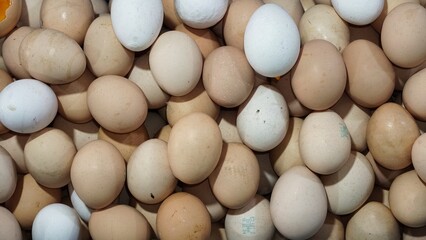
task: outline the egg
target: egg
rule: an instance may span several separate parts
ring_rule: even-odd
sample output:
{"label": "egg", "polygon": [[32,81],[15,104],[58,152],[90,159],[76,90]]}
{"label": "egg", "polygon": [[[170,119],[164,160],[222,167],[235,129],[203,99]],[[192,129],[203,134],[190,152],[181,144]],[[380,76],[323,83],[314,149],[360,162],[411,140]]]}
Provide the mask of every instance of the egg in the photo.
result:
{"label": "egg", "polygon": [[406,226],[411,227],[422,227],[426,226],[426,208],[423,203],[426,198],[426,188],[425,184],[418,176],[415,170],[411,170],[398,176],[393,182],[389,190],[389,198],[390,208],[392,213],[399,222]]}
{"label": "egg", "polygon": [[346,234],[345,232],[346,239],[356,239],[360,238],[367,239],[375,239],[382,238],[398,240],[401,235],[399,225],[397,221],[392,214],[389,208],[382,204],[378,202],[369,202],[353,215],[349,221],[346,228]]}
{"label": "egg", "polygon": [[22,0],[4,0],[0,5],[0,37],[4,37],[6,35],[15,27],[19,20],[21,14],[22,4]]}
{"label": "egg", "polygon": [[333,7],[339,15],[343,19],[348,22],[355,25],[366,25],[371,23],[379,16],[383,9],[384,5],[384,0],[366,0],[354,2],[350,2],[339,0],[332,0],[331,2]]}
{"label": "egg", "polygon": [[212,173],[219,161],[222,149],[222,139],[219,127],[215,121],[209,115],[199,112],[194,112],[182,118],[172,127],[167,147],[168,157],[173,175],[181,181],[188,184],[196,184],[201,182],[207,178]]}
{"label": "egg", "polygon": [[68,186],[68,191],[70,198],[71,204],[72,206],[78,214],[81,219],[86,222],[88,222],[90,218],[91,214],[93,210],[88,207],[87,206],[81,199],[75,191],[71,183],[69,183]]}
{"label": "egg", "polygon": [[278,77],[288,72],[296,62],[300,49],[300,41],[299,32],[297,26],[289,14],[282,8],[275,4],[264,4],[253,13],[248,22],[244,34],[244,50],[248,61],[256,72],[267,77]]}
{"label": "egg", "polygon": [[395,170],[403,169],[411,164],[411,150],[415,141],[420,134],[418,127],[413,117],[404,108],[397,104],[389,102],[380,106],[372,115],[367,126],[367,145],[373,157],[379,164],[388,169]]}
{"label": "egg", "polygon": [[267,199],[260,195],[256,195],[253,199],[248,202],[243,208],[237,209],[230,209],[227,213],[225,219],[225,230],[227,239],[271,239],[275,231],[270,211],[270,204]]}
{"label": "egg", "polygon": [[167,143],[158,139],[150,139],[139,145],[132,154],[127,165],[127,185],[131,194],[140,202],[148,204],[154,204],[159,203],[171,194],[172,194],[177,185],[177,181],[171,169],[167,152]]}
{"label": "egg", "polygon": [[391,62],[403,68],[409,68],[417,66],[424,62],[426,59],[426,46],[423,44],[426,40],[426,30],[423,26],[426,21],[426,9],[421,5],[414,3],[405,3],[397,6],[387,15],[383,23],[381,34],[381,43],[384,52]]}
{"label": "egg", "polygon": [[371,24],[372,27],[379,33],[381,32],[383,23],[384,20],[391,10],[392,10],[397,6],[403,3],[410,2],[419,4],[420,1],[418,0],[385,0],[383,9],[381,13]]}
{"label": "egg", "polygon": [[6,237],[11,240],[19,240],[23,239],[23,238],[20,226],[14,215],[7,209],[1,206],[0,207],[0,220],[2,223],[0,226],[0,236],[5,237]]}
{"label": "egg", "polygon": [[396,77],[396,84],[395,89],[401,91],[402,91],[405,84],[411,76],[418,72],[426,67],[426,61],[421,64],[420,65],[413,68],[402,68],[395,65],[393,65],[395,71]]}
{"label": "egg", "polygon": [[407,81],[404,86],[402,96],[403,103],[405,108],[409,111],[411,115],[417,119],[422,121],[426,121],[426,112],[423,110],[426,106],[424,106],[423,95],[421,94],[426,87],[426,86],[423,82],[426,77],[426,69],[423,69],[418,72],[412,75]]}
{"label": "egg", "polygon": [[183,22],[182,21],[178,15],[175,6],[175,0],[162,0],[163,9],[164,15],[163,24],[170,29],[174,29],[179,25]]}
{"label": "egg", "polygon": [[211,188],[214,195],[219,202],[226,207],[232,209],[237,209],[245,206],[255,195],[259,186],[260,176],[260,169],[258,161],[255,154],[248,147],[241,143],[224,143],[221,156],[219,162],[214,170],[208,177]]}
{"label": "egg", "polygon": [[6,128],[19,133],[32,133],[40,130],[49,125],[53,120],[57,112],[58,106],[58,102],[55,94],[49,86],[37,80],[31,79],[21,79],[23,80],[16,81],[6,86],[0,93],[0,121]]}
{"label": "egg", "polygon": [[344,239],[345,232],[345,228],[343,224],[342,219],[338,216],[328,212],[325,220],[323,225],[317,233],[311,238],[309,238],[313,240],[330,239]]}
{"label": "egg", "polygon": [[87,143],[94,140],[97,140],[98,138],[99,125],[95,122],[93,120],[85,123],[74,123],[69,121],[65,119],[59,115],[57,115],[52,123],[52,127],[59,129],[63,131],[72,139],[75,146],[78,151],[82,147]]}
{"label": "egg", "polygon": [[200,199],[188,193],[179,192],[171,195],[163,201],[159,208],[156,221],[156,225],[159,238],[164,240],[173,239],[208,239],[211,232],[211,223],[209,214],[205,206]]}
{"label": "egg", "polygon": [[178,15],[181,20],[187,25],[194,28],[202,29],[211,27],[217,23],[222,19],[225,14],[228,7],[228,0],[207,0],[202,2],[195,0],[175,0],[175,8]]}
{"label": "egg", "polygon": [[200,79],[203,66],[203,62],[202,55],[196,43],[188,34],[178,31],[169,31],[160,35],[152,46],[149,57],[149,66],[150,64],[152,74],[159,85],[164,91],[173,96],[182,96],[194,89]]}
{"label": "egg", "polygon": [[163,23],[163,9],[162,2],[158,0],[133,0],[129,1],[119,0],[113,0],[111,6],[111,18],[114,31],[119,41],[128,49],[136,52],[144,50],[151,46],[159,34]]}
{"label": "egg", "polygon": [[123,77],[116,75],[106,75],[95,79],[89,86],[87,92],[87,102],[90,112],[95,120],[103,127],[109,131],[116,133],[128,133],[137,129],[142,125],[146,118],[148,110],[147,102],[141,89],[134,83]]}
{"label": "egg", "polygon": [[384,167],[379,164],[373,157],[370,151],[366,155],[366,156],[370,163],[373,168],[373,170],[375,174],[375,184],[383,188],[388,189],[395,178],[405,172],[411,169],[411,165],[405,168],[397,170],[391,170]]}
{"label": "egg", "polygon": [[[122,45],[118,39],[112,25],[111,15],[107,14],[103,14],[91,22],[84,39],[84,52],[87,58],[87,64],[92,73],[98,77],[106,75],[114,75],[125,76],[132,67],[135,53]],[[108,48],[108,52],[104,50]]]}
{"label": "egg", "polygon": [[14,161],[16,167],[16,171],[19,173],[23,174],[28,173],[28,171],[25,164],[24,155],[24,148],[27,141],[30,135],[31,134],[20,134],[12,132],[8,132],[0,135],[0,146],[4,148],[11,156]]}
{"label": "egg", "polygon": [[143,239],[145,240],[150,239],[150,227],[147,221],[143,215],[138,211],[134,208],[126,205],[116,205],[92,213],[92,215],[89,221],[89,229],[91,237],[95,239],[115,239],[115,237],[118,237],[126,239]]}
{"label": "egg", "polygon": [[300,155],[304,163],[309,168],[314,172],[321,174],[330,174],[336,172],[346,164],[351,150],[351,143],[350,134],[342,118],[336,113],[330,110],[326,111],[320,112],[313,112],[306,117],[300,129],[299,138],[299,143]]}
{"label": "egg", "polygon": [[324,185],[328,200],[329,211],[337,215],[343,215],[351,213],[360,208],[370,195],[374,186],[374,172],[367,158],[361,153],[352,151],[346,163],[335,173],[328,175],[322,175],[320,178]]}
{"label": "egg", "polygon": [[346,92],[354,102],[364,107],[371,108],[376,108],[390,99],[395,87],[395,73],[391,63],[387,58],[382,49],[370,41],[364,40],[357,40],[351,43],[343,50],[343,58],[346,66],[348,79],[346,87]]}
{"label": "egg", "polygon": [[285,99],[281,94],[278,89],[270,85],[260,85],[255,89],[242,105],[239,106],[236,125],[240,136],[243,142],[254,151],[269,151],[278,145],[284,138],[288,128],[288,124],[289,114]]}
{"label": "egg", "polygon": [[212,30],[208,29],[198,29],[192,28],[184,24],[178,24],[180,25],[176,26],[175,30],[183,32],[187,34],[195,41],[201,52],[204,59],[215,49],[221,46],[220,45],[219,39]]}
{"label": "egg", "polygon": [[[270,211],[274,225],[280,234],[289,239],[306,239],[312,236],[319,231],[326,218],[327,212],[327,198],[325,190],[319,178],[305,166],[294,166],[280,176],[272,192],[270,202]],[[293,194],[288,194],[290,192]]]}
{"label": "egg", "polygon": [[238,130],[236,126],[237,110],[236,108],[230,109],[222,108],[220,111],[219,115],[216,120],[220,129],[223,141],[228,143],[231,142],[235,142],[242,143],[242,141],[239,135]]}
{"label": "egg", "polygon": [[42,26],[40,27],[54,29],[63,32],[73,39],[79,44],[82,45],[86,34],[86,32],[94,18],[95,13],[94,12],[91,0],[76,0],[72,1],[66,0],[49,0],[43,1],[41,5],[40,14]]}
{"label": "egg", "polygon": [[3,203],[7,201],[13,194],[16,188],[17,182],[17,174],[15,164],[11,156],[7,151],[7,150],[2,147],[0,147],[0,184],[0,203]]}
{"label": "egg", "polygon": [[415,141],[413,145],[411,153],[413,166],[416,172],[420,178],[424,181],[426,180],[426,171],[424,155],[426,143],[425,140],[426,135],[422,133]]}
{"label": "egg", "polygon": [[[126,177],[126,171],[125,162],[119,151],[110,143],[103,140],[95,140],[85,145],[78,151],[74,157],[70,172],[71,182],[78,195],[88,207],[95,209],[104,208],[113,202],[118,196],[124,185]],[[102,191],[98,191],[98,189],[102,189]]]}
{"label": "egg", "polygon": [[274,3],[280,6],[286,11],[289,13],[289,14],[293,19],[297,26],[304,12],[304,7],[303,9],[302,2],[304,1],[293,0],[287,1],[289,0],[264,0],[264,3]]}
{"label": "egg", "polygon": [[325,40],[319,39],[315,39],[305,43],[302,48],[299,58],[292,71],[291,86],[296,97],[302,105],[313,110],[324,110],[329,108],[335,104],[340,98],[345,90],[346,82],[346,70],[342,55],[333,44]]}
{"label": "egg", "polygon": [[41,209],[35,217],[32,229],[32,237],[34,240],[49,239],[78,239],[80,231],[80,222],[79,217],[75,210],[68,206],[64,204],[59,203],[55,203],[47,206]]}

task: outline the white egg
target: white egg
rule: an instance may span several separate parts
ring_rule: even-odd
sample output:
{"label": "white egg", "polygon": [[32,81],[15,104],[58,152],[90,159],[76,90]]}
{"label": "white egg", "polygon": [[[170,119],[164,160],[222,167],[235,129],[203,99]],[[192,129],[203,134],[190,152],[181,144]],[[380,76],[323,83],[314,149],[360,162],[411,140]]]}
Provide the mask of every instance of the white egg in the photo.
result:
{"label": "white egg", "polygon": [[4,88],[0,93],[0,121],[5,127],[15,132],[22,133],[32,133],[41,130],[50,124],[56,115],[58,107],[58,104],[56,96],[52,89],[46,84],[34,79],[23,79],[11,83]]}
{"label": "white egg", "polygon": [[254,90],[249,98],[240,106],[236,122],[237,129],[244,144],[255,151],[263,152],[268,151],[277,146],[284,138],[288,128],[289,114],[286,102],[284,98],[281,94],[278,89],[270,85],[260,85]]}
{"label": "white egg", "polygon": [[70,197],[71,203],[73,207],[76,211],[80,217],[82,219],[86,222],[88,222],[90,218],[91,214],[93,210],[88,207],[87,206],[81,199],[75,191],[71,183],[69,183],[68,186],[68,190]]}
{"label": "white egg", "polygon": [[202,0],[204,1],[196,0],[175,0],[175,5],[176,11],[179,16],[184,23],[189,26],[195,28],[199,29],[203,29],[211,27],[220,21],[226,13],[228,5],[228,0]]}
{"label": "white egg", "polygon": [[272,3],[262,5],[256,10],[251,17],[246,27],[244,38],[244,48],[248,61],[255,71],[264,76],[269,77],[278,77],[285,74],[293,67],[297,60],[300,50],[300,37],[298,29],[291,16],[281,7]]}
{"label": "white egg", "polygon": [[111,17],[113,29],[118,39],[125,48],[134,51],[142,51],[151,46],[159,34],[163,23],[163,8],[161,0],[113,0],[111,6]]}
{"label": "white egg", "polygon": [[55,203],[46,206],[39,211],[36,216],[33,223],[32,230],[32,238],[35,240],[55,240],[59,239],[64,240],[75,240],[79,239],[80,227],[81,229],[80,221],[78,215],[75,210],[68,206],[64,204],[59,203]]}
{"label": "white egg", "polygon": [[384,0],[331,0],[332,5],[340,17],[346,21],[355,25],[366,25],[372,23],[381,13],[383,9],[384,5]]}

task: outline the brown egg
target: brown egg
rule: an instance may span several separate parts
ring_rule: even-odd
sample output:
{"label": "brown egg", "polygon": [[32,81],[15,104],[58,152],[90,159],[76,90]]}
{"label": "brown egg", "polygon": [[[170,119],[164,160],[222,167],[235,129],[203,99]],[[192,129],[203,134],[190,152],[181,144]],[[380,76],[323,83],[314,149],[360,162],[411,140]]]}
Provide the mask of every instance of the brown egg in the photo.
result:
{"label": "brown egg", "polygon": [[373,43],[366,40],[356,40],[348,45],[343,52],[343,58],[345,62],[348,74],[348,81],[346,87],[346,92],[354,102],[364,107],[371,108],[377,107],[386,102],[391,96],[395,87],[395,74],[392,65],[383,52],[378,46]]}
{"label": "brown egg", "polygon": [[146,128],[143,124],[137,129],[128,133],[117,133],[111,132],[101,127],[99,129],[98,135],[98,139],[104,140],[110,143],[116,147],[120,152],[125,161],[127,162],[134,151],[138,146],[144,142],[149,139],[148,133]]}
{"label": "brown egg", "polygon": [[426,105],[425,101],[426,99],[424,93],[426,90],[426,86],[425,82],[426,76],[426,68],[412,75],[405,84],[403,90],[402,98],[405,108],[409,111],[411,115],[417,119],[422,121],[426,121],[426,109],[425,111]]}
{"label": "brown egg", "polygon": [[112,23],[110,14],[103,14],[96,18],[90,25],[85,36],[84,43],[84,52],[87,57],[87,63],[90,70],[97,76],[114,75],[125,76],[132,67],[135,53],[127,49],[120,43],[115,34],[112,27]]}
{"label": "brown egg", "polygon": [[227,208],[233,209],[237,209],[242,207],[255,196],[259,185],[260,175],[260,169],[258,161],[253,151],[243,144],[239,143],[225,143],[223,146],[221,157],[217,166],[213,172],[209,177],[209,182],[213,193],[218,201]]}
{"label": "brown egg", "polygon": [[52,127],[59,129],[63,131],[72,139],[77,150],[78,150],[87,143],[94,140],[98,140],[98,135],[99,125],[95,121],[91,121],[84,123],[74,123],[69,121],[65,119],[59,115],[57,115],[52,123]]}
{"label": "brown egg", "polygon": [[214,102],[221,106],[229,108],[238,106],[246,100],[253,89],[255,79],[254,78],[254,72],[247,60],[243,51],[235,47],[229,46],[225,46],[216,49],[208,56],[204,63],[202,81],[207,92]]}
{"label": "brown egg", "polygon": [[296,24],[296,26],[299,22],[304,12],[303,5],[302,7],[302,2],[297,0],[264,0],[264,3],[272,3],[276,4],[280,6],[292,17]]}
{"label": "brown egg", "polygon": [[174,3],[174,0],[162,0],[164,15],[164,25],[169,28],[171,29],[175,29],[175,27],[182,23],[182,21],[176,11]]}
{"label": "brown egg", "polygon": [[381,13],[376,20],[371,23],[371,26],[379,33],[381,32],[383,23],[384,20],[391,10],[392,10],[397,6],[403,3],[410,2],[419,4],[419,0],[384,0],[384,5],[383,9]]}
{"label": "brown egg", "polygon": [[201,112],[206,114],[210,116],[211,118],[216,119],[219,113],[220,108],[210,97],[207,92],[204,88],[201,80],[194,89],[189,93],[183,96],[172,96],[167,103],[166,113],[167,115],[167,120],[170,125],[173,126],[182,118],[192,113],[197,112]]}
{"label": "brown egg", "polygon": [[22,0],[22,9],[20,18],[17,24],[17,26],[21,27],[24,26],[29,26],[35,28],[40,28],[41,26],[41,20],[40,13],[41,7],[43,0]]}
{"label": "brown egg", "polygon": [[0,147],[0,203],[3,203],[9,199],[13,194],[16,188],[17,182],[17,174],[15,164],[10,154],[2,147]]}
{"label": "brown egg", "polygon": [[304,166],[305,165],[300,155],[299,146],[299,134],[303,123],[303,119],[294,117],[289,118],[289,124],[288,129],[286,135],[284,139],[278,146],[273,149],[269,151],[269,155],[271,163],[276,174],[280,176],[289,169],[294,166],[300,165]]}
{"label": "brown egg", "polygon": [[380,46],[380,34],[370,25],[359,26],[353,25],[347,25],[349,26],[350,34],[350,42],[360,39],[368,40],[368,41],[372,42],[378,46]]}
{"label": "brown egg", "polygon": [[23,39],[19,49],[19,56],[22,65],[32,77],[49,84],[62,84],[72,82],[82,75],[86,68],[86,58],[83,51],[76,41],[69,37],[65,34],[56,30],[50,29],[37,29],[32,31]]}
{"label": "brown egg", "polygon": [[19,20],[21,14],[22,4],[22,0],[4,0],[0,5],[0,38],[5,36],[6,35],[15,27]]}
{"label": "brown egg", "polygon": [[158,84],[154,78],[150,69],[149,62],[149,54],[147,53],[135,59],[133,66],[130,71],[128,77],[129,80],[137,84],[141,89],[143,91],[147,101],[149,109],[157,109],[162,107],[166,105],[167,101],[170,99],[170,95],[163,91]]}
{"label": "brown egg", "polygon": [[52,90],[54,91],[58,99],[58,113],[63,117],[69,121],[76,123],[84,123],[89,121],[93,118],[89,110],[87,102],[87,90],[89,86],[96,77],[87,69],[80,77],[74,81],[66,84],[59,84],[51,85]]}
{"label": "brown egg", "polygon": [[164,240],[175,239],[173,240],[182,239],[208,239],[211,232],[211,223],[209,214],[205,206],[200,199],[188,193],[180,192],[171,195],[163,201],[158,211],[156,223],[159,238]]}
{"label": "brown egg", "polygon": [[82,45],[86,34],[86,32],[94,18],[94,12],[91,0],[43,0],[40,11],[41,20],[43,28],[49,28],[57,30],[63,32],[75,40],[78,44]]}
{"label": "brown egg", "polygon": [[377,239],[382,239],[397,240],[401,237],[398,221],[393,217],[391,210],[381,203],[377,202],[370,202],[365,205],[358,211],[354,215],[349,221],[347,225],[346,230],[345,236],[347,240],[354,239],[368,239],[372,240]]}
{"label": "brown egg", "polygon": [[8,152],[11,156],[15,163],[16,168],[17,172],[23,174],[28,173],[28,171],[25,164],[24,155],[24,147],[30,135],[31,134],[21,134],[10,132],[0,135],[0,146],[7,150]]}
{"label": "brown egg", "polygon": [[55,203],[59,203],[61,200],[61,189],[57,188],[48,188],[38,184],[35,180],[29,173],[25,175],[18,175],[18,180],[15,192],[9,200],[5,203],[5,207],[14,214],[19,223],[22,228],[27,230],[31,228],[33,222],[38,212],[44,207],[50,204]]}
{"label": "brown egg", "polygon": [[126,169],[125,162],[119,151],[111,144],[103,140],[95,140],[84,145],[77,153],[74,158],[71,168],[71,181],[76,192],[83,202],[89,207],[95,209],[104,208],[113,202],[118,196],[124,185],[126,177]]}
{"label": "brown egg", "polygon": [[67,185],[70,181],[70,171],[74,156],[77,151],[72,140],[64,131],[53,128],[45,128],[42,130],[31,134],[24,148],[24,154],[26,166],[29,172],[40,185],[52,188],[59,188]]}
{"label": "brown egg", "polygon": [[194,112],[182,118],[175,124],[171,130],[168,142],[168,156],[173,174],[181,181],[188,184],[196,184],[201,182],[207,178],[214,170],[219,160],[222,149],[222,139],[219,127],[215,121],[209,116],[200,112]]}
{"label": "brown egg", "polygon": [[335,104],[340,98],[345,90],[346,82],[346,73],[345,64],[340,53],[333,44],[325,40],[319,39],[315,39],[305,43],[302,48],[298,61],[292,70],[291,86],[296,97],[301,103],[308,108],[315,110],[324,110],[329,108]]}
{"label": "brown egg", "polygon": [[413,68],[402,68],[395,65],[393,65],[395,71],[396,77],[396,83],[395,90],[402,91],[405,84],[412,75],[425,68],[426,68],[426,61],[420,65]]}
{"label": "brown egg", "polygon": [[145,204],[138,201],[133,198],[132,198],[130,203],[130,207],[131,206],[137,209],[143,215],[148,222],[151,228],[151,236],[156,236],[158,239],[158,235],[156,225],[156,221],[158,210],[161,204],[162,203],[154,204]]}
{"label": "brown egg", "polygon": [[208,29],[195,29],[188,26],[183,23],[177,26],[176,26],[175,30],[183,32],[187,34],[195,41],[199,48],[201,52],[204,59],[215,49],[221,46],[220,45],[218,38],[213,32],[213,31],[207,28]]}
{"label": "brown egg", "polygon": [[414,142],[420,134],[418,127],[413,117],[401,106],[395,103],[386,103],[379,107],[372,115],[368,123],[367,130],[367,145],[374,159],[381,165],[386,168],[393,170],[403,169],[411,164],[411,150]]}
{"label": "brown egg", "polygon": [[19,50],[21,43],[26,36],[34,30],[34,28],[25,26],[15,29],[11,34],[7,36],[3,44],[2,49],[2,55],[6,66],[8,70],[15,78],[20,79],[31,78],[31,75],[25,69],[22,65],[19,55]]}
{"label": "brown egg", "polygon": [[340,217],[329,212],[327,212],[327,215],[324,224],[316,234],[309,239],[314,240],[333,239],[337,240],[340,239],[344,239],[345,232],[345,228]]}
{"label": "brown egg", "polygon": [[244,51],[244,33],[248,22],[251,16],[257,8],[264,4],[261,0],[247,0],[245,1],[230,1],[230,6],[229,4],[228,10],[223,19],[223,37],[225,42],[227,46],[232,46]]}
{"label": "brown egg", "polygon": [[17,220],[13,214],[7,209],[1,206],[0,207],[0,222],[2,223],[0,226],[0,236],[1,236],[10,240],[22,240],[22,234],[20,226]]}
{"label": "brown egg", "polygon": [[426,40],[426,28],[424,28],[424,24],[426,21],[426,9],[422,6],[416,3],[404,3],[395,7],[386,17],[383,23],[381,34],[381,41],[383,50],[387,57],[395,64],[401,67],[407,68],[411,68],[421,64],[426,60],[426,45],[424,44]]}
{"label": "brown egg", "polygon": [[133,240],[139,239],[141,240],[146,239],[146,240],[150,239],[150,225],[142,214],[134,208],[126,205],[117,205],[93,212],[89,221],[89,226],[90,236],[94,239],[116,239],[116,238]]}
{"label": "brown egg", "polygon": [[321,39],[326,40],[332,43],[341,52],[349,43],[350,38],[350,34],[349,29],[347,25],[339,16],[336,12],[333,7],[326,5],[322,4],[318,4],[308,9],[302,16],[298,25],[301,38],[302,45],[311,40],[316,39]]}
{"label": "brown egg", "polygon": [[123,77],[115,75],[107,75],[95,79],[90,85],[87,91],[87,100],[89,109],[94,119],[103,127],[109,131],[117,133],[127,133],[135,130],[141,126],[145,120],[147,115],[148,109],[147,103],[144,95],[141,89],[134,83]]}
{"label": "brown egg", "polygon": [[404,225],[410,227],[422,227],[426,226],[426,206],[424,203],[426,200],[426,186],[424,182],[420,179],[414,170],[407,172],[400,175],[394,180],[390,188],[389,192],[389,196],[390,208],[392,212],[396,219]]}

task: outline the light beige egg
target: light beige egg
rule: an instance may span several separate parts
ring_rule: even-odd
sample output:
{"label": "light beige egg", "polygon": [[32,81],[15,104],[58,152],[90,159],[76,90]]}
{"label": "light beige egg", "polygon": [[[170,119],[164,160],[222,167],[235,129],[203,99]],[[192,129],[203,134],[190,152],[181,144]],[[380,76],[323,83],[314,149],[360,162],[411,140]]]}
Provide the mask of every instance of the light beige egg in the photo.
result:
{"label": "light beige egg", "polygon": [[192,28],[182,23],[177,26],[176,26],[175,30],[183,32],[187,34],[195,41],[201,52],[204,59],[215,49],[219,47],[220,47],[219,39],[218,38],[214,33],[213,31],[208,28],[206,29],[198,29]]}
{"label": "light beige egg", "polygon": [[16,188],[17,182],[17,173],[16,169],[15,164],[10,154],[2,147],[0,147],[0,203],[3,203],[9,199],[13,194]]}
{"label": "light beige egg", "polygon": [[419,4],[420,1],[418,0],[384,0],[384,5],[383,9],[381,13],[376,19],[376,20],[371,23],[371,26],[379,33],[381,32],[384,20],[389,13],[391,11],[397,6],[403,3],[410,2]]}
{"label": "light beige egg", "polygon": [[413,145],[411,154],[412,156],[412,160],[413,166],[416,172],[420,178],[424,181],[426,180],[426,160],[424,156],[425,156],[426,150],[426,139],[425,141],[426,136],[425,134],[421,134],[415,141]]}
{"label": "light beige egg", "polygon": [[59,129],[63,131],[72,139],[77,150],[81,148],[90,141],[97,140],[98,138],[99,125],[93,120],[85,123],[74,123],[69,121],[65,119],[58,114],[52,122],[52,127]]}
{"label": "light beige egg", "polygon": [[19,240],[23,239],[21,228],[17,220],[13,214],[7,209],[4,207],[0,206],[0,220],[2,223],[0,226],[0,236],[7,237],[7,239],[14,240]]}

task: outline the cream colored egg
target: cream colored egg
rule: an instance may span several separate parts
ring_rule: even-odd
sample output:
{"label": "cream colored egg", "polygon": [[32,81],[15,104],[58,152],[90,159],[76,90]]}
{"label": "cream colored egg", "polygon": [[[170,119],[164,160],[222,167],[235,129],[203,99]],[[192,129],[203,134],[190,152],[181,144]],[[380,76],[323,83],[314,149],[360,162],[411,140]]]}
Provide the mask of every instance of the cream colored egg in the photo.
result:
{"label": "cream colored egg", "polygon": [[30,135],[31,134],[21,134],[9,132],[4,134],[0,135],[0,146],[4,148],[11,156],[15,163],[16,168],[17,172],[22,174],[28,173],[28,171],[25,164],[24,152],[24,148],[27,141]]}
{"label": "cream colored egg", "polygon": [[79,124],[71,122],[65,119],[59,115],[57,115],[52,123],[52,127],[59,129],[67,133],[69,137],[73,140],[74,144],[78,150],[90,141],[97,140],[98,138],[99,125],[95,121],[91,121],[84,123],[79,123]]}
{"label": "cream colored egg", "polygon": [[9,199],[13,194],[16,188],[17,182],[17,173],[16,169],[15,164],[11,156],[7,151],[7,150],[2,147],[0,147],[0,203],[3,203]]}

